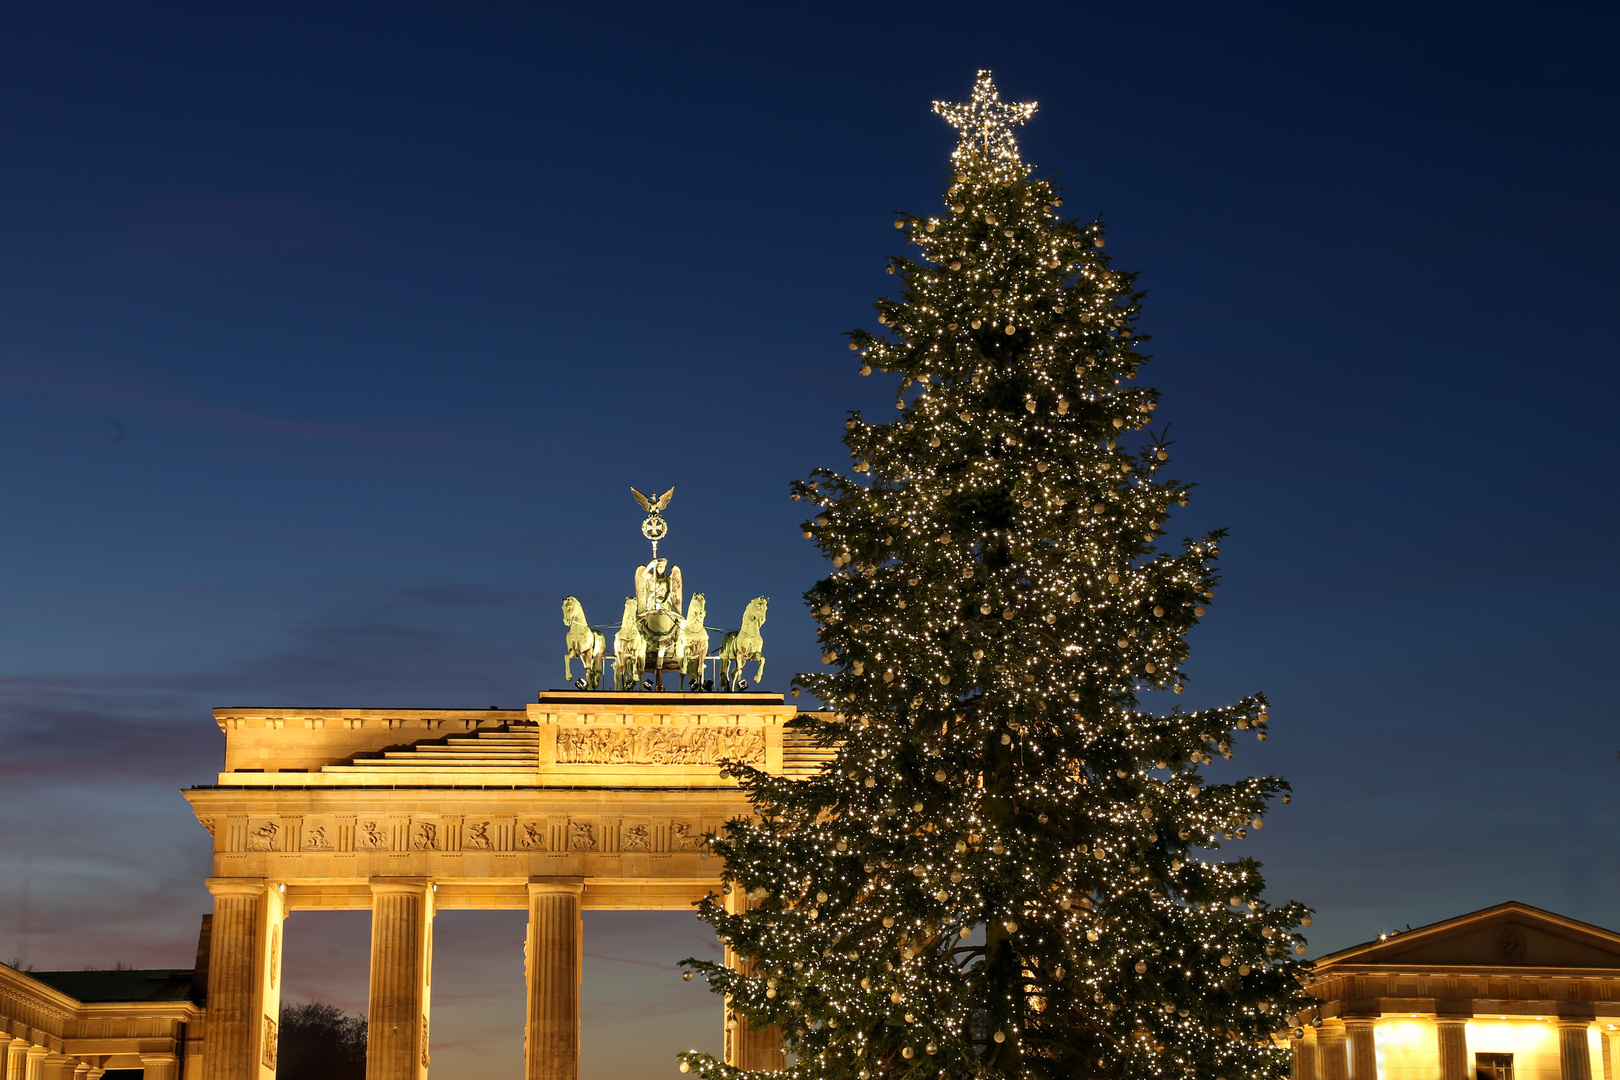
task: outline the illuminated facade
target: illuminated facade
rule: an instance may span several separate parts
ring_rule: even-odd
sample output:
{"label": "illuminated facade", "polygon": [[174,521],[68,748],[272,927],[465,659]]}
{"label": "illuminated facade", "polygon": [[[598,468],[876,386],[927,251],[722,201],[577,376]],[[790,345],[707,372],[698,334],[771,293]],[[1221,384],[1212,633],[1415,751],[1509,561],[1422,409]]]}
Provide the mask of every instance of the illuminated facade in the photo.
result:
{"label": "illuminated facade", "polygon": [[1302,1016],[1301,1037],[1294,1038],[1294,1080],[1618,1080],[1620,1021],[1620,934],[1513,901],[1435,924],[1394,934],[1325,956],[1316,962],[1309,991],[1321,1000],[1317,1015]]}

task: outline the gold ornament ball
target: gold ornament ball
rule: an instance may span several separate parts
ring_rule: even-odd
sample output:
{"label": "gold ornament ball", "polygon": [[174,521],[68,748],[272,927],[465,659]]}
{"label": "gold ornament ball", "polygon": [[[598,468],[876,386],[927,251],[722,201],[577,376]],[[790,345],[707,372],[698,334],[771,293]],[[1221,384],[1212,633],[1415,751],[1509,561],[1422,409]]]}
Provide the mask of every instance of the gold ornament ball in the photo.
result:
{"label": "gold ornament ball", "polygon": [[1016,333],[1016,328],[1010,321],[1005,328],[1005,333],[1010,336]]}
{"label": "gold ornament ball", "polygon": [[1095,248],[1101,248],[1105,246],[1105,240],[1101,237],[1096,237],[1093,241]]}
{"label": "gold ornament ball", "polygon": [[683,1061],[679,1064],[678,1068],[681,1073],[687,1073],[690,1071],[690,1067],[688,1063]]}
{"label": "gold ornament ball", "polygon": [[1155,606],[1152,610],[1153,615],[1157,617],[1163,617],[1165,614],[1165,609],[1161,606]]}
{"label": "gold ornament ball", "polygon": [[902,229],[905,227],[905,223],[903,219],[897,219],[894,223],[894,227],[897,229]]}
{"label": "gold ornament ball", "polygon": [[951,205],[952,212],[961,213],[965,211],[965,204],[959,202]]}
{"label": "gold ornament ball", "polygon": [[1168,451],[1162,448],[1157,450],[1155,456],[1160,461],[1167,461],[1169,457]]}
{"label": "gold ornament ball", "polygon": [[952,271],[960,271],[962,266],[961,262],[958,259],[957,261],[953,261],[949,264]]}
{"label": "gold ornament ball", "polygon": [[688,972],[683,972],[682,977],[684,982],[685,981],[691,982],[692,978],[692,974],[689,970]]}
{"label": "gold ornament ball", "polygon": [[1143,961],[1138,961],[1134,966],[1134,970],[1139,974],[1145,974],[1149,966]]}
{"label": "gold ornament ball", "polygon": [[1112,419],[1113,428],[1123,428],[1125,424],[1125,420],[1119,416]]}

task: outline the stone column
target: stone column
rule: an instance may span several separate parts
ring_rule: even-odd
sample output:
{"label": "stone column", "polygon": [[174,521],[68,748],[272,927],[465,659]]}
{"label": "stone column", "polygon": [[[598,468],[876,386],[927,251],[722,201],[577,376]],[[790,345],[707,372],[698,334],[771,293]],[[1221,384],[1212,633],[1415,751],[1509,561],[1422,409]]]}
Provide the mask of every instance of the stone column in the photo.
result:
{"label": "stone column", "polygon": [[373,895],[368,1023],[367,1080],[425,1080],[429,1064],[429,1012],[431,976],[431,930],[434,911],[432,885],[424,879],[374,879],[370,882]]}
{"label": "stone column", "polygon": [[1560,1018],[1557,1022],[1559,1041],[1560,1080],[1592,1080],[1588,1038],[1589,1020]]}
{"label": "stone column", "polygon": [[531,879],[528,886],[530,916],[525,955],[528,992],[525,1042],[525,1080],[577,1080],[579,1064],[579,997],[582,974],[582,927],[581,910],[583,883],[578,879],[538,879]]}
{"label": "stone column", "polygon": [[48,1048],[30,1044],[26,1052],[26,1059],[24,1075],[27,1080],[45,1080],[47,1072],[47,1059],[53,1056]]}
{"label": "stone column", "polygon": [[92,1067],[87,1063],[82,1061],[75,1065],[72,1071],[73,1076],[73,1080],[87,1080]]}
{"label": "stone column", "polygon": [[6,1080],[25,1080],[27,1056],[30,1044],[26,1039],[15,1037],[0,1037],[0,1050],[4,1050],[6,1061]]}
{"label": "stone column", "polygon": [[1377,1080],[1376,1057],[1374,1034],[1374,1020],[1369,1017],[1357,1017],[1344,1020],[1349,1053],[1350,1080]]}
{"label": "stone column", "polygon": [[1344,1027],[1336,1021],[1325,1021],[1318,1031],[1318,1073],[1320,1080],[1349,1080],[1349,1070],[1346,1049],[1346,1037]]}
{"label": "stone column", "polygon": [[[746,1015],[733,1011],[729,995],[724,1004],[724,1045],[723,1060],[728,1064],[741,1069],[760,1070],[778,1070],[786,1067],[785,1056],[781,1049],[780,1027],[774,1025],[760,1029],[751,1028]],[[726,910],[733,914],[745,912],[750,906],[746,893],[734,887],[724,898]],[[724,950],[724,962],[728,966],[749,974],[751,965],[737,956],[728,944]]]}
{"label": "stone column", "polygon": [[[143,1053],[140,1057],[143,1068],[143,1080],[178,1080],[178,1056],[174,1054],[160,1053]],[[87,1080],[86,1077],[79,1076],[74,1080]]]}
{"label": "stone column", "polygon": [[209,878],[206,883],[215,897],[203,1069],[203,1080],[275,1080],[279,1010],[279,940],[284,911],[280,886],[262,879]]}
{"label": "stone column", "polygon": [[52,1053],[44,1059],[44,1070],[43,1074],[46,1080],[71,1080],[74,1061],[68,1056],[58,1053]]}
{"label": "stone column", "polygon": [[1303,1037],[1292,1039],[1293,1056],[1292,1061],[1292,1080],[1317,1080],[1316,1047],[1313,1028],[1305,1027]]}
{"label": "stone column", "polygon": [[1466,1051],[1466,1017],[1438,1016],[1436,1020],[1439,1080],[1469,1080],[1470,1069]]}

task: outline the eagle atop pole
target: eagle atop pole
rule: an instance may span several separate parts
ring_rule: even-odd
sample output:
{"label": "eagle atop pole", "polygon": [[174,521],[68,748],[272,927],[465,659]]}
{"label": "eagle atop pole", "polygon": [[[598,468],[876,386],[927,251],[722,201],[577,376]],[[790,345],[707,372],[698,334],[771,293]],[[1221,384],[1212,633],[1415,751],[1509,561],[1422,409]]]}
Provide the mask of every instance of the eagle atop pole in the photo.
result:
{"label": "eagle atop pole", "polygon": [[657,498],[650,497],[631,486],[632,495],[647,513],[641,527],[642,534],[652,543],[653,560],[656,560],[658,543],[667,534],[668,526],[660,512],[670,503],[674,490],[673,486]]}

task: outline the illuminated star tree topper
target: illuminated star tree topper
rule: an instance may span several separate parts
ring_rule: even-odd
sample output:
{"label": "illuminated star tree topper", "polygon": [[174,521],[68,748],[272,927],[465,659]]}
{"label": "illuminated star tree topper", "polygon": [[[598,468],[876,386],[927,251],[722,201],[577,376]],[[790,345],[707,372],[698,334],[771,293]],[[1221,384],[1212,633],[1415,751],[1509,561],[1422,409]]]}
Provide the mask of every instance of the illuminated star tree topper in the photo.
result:
{"label": "illuminated star tree topper", "polygon": [[970,100],[966,103],[934,102],[931,109],[959,130],[959,143],[952,155],[953,162],[960,170],[977,159],[993,166],[1016,167],[1020,176],[1027,171],[1020,159],[1012,128],[1032,118],[1039,105],[1033,102],[1013,104],[1002,102],[989,70],[979,70]]}

